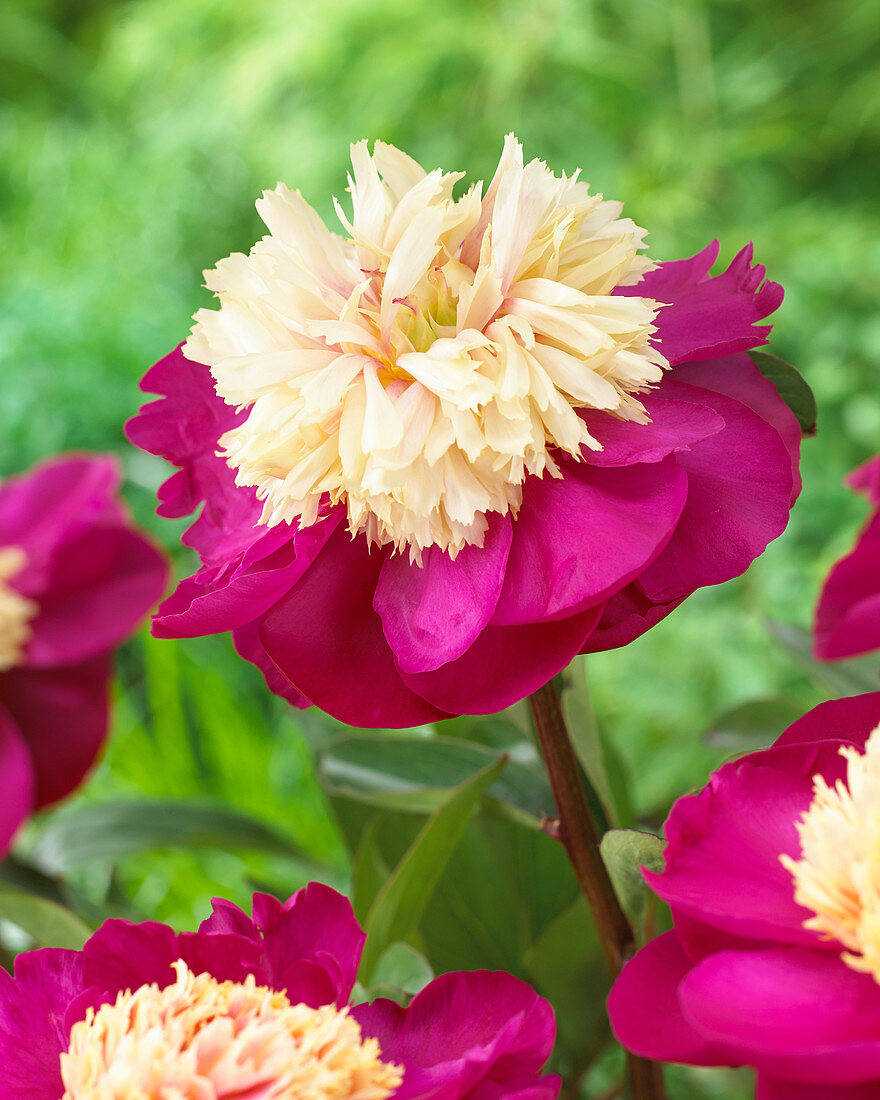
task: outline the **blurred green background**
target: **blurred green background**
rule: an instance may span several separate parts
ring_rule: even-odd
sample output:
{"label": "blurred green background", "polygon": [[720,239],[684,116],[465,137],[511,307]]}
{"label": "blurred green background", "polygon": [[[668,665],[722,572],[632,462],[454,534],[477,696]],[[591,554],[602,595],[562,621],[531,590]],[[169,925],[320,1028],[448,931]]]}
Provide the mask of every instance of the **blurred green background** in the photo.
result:
{"label": "blurred green background", "polygon": [[[0,9],[0,403],[4,411],[0,472],[14,472],[47,454],[73,448],[116,451],[123,459],[130,507],[171,550],[181,575],[192,565],[176,544],[181,526],[151,516],[163,465],[127,447],[121,425],[139,404],[137,381],[151,363],[186,335],[193,310],[210,302],[200,272],[233,250],[247,250],[262,231],[253,204],[261,189],[284,179],[330,218],[332,194],[343,196],[349,143],[362,137],[390,140],[424,163],[488,179],[508,130],[557,171],[580,167],[593,188],[625,201],[628,214],[647,229],[653,258],[686,256],[717,235],[724,263],[750,238],[771,276],[787,287],[770,348],[800,367],[820,402],[820,435],[804,444],[804,492],[788,531],[744,577],[720,590],[705,590],[627,650],[590,658],[588,677],[613,770],[628,773],[634,820],[656,829],[671,802],[744,742],[726,728],[707,738],[718,715],[748,700],[773,698],[773,715],[804,710],[841,684],[818,681],[765,627],[768,619],[808,626],[820,579],[853,538],[865,508],[840,485],[845,471],[880,449],[880,313],[876,308],[880,282],[880,71],[875,63],[877,0],[789,3],[785,0],[398,0],[248,0],[5,0]],[[243,901],[256,883],[284,893],[317,874],[347,889],[351,866],[339,815],[315,775],[315,756],[340,729],[317,714],[297,715],[266,695],[259,675],[236,659],[226,638],[156,644],[141,636],[121,653],[114,738],[92,784],[49,822],[34,826],[23,847],[107,799],[173,796],[240,810],[268,823],[297,848],[292,856],[231,842],[184,853],[157,834],[144,851],[81,854],[64,868],[86,901],[193,925],[213,891]],[[683,1095],[741,1096],[746,1085],[673,1070]],[[506,743],[482,727],[467,736],[489,745]]]}

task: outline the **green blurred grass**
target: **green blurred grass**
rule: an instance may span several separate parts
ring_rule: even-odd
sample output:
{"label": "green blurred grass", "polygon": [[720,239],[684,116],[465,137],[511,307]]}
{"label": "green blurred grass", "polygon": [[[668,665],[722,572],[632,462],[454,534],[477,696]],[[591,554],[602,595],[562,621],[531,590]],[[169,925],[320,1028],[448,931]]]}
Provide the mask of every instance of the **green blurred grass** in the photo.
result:
{"label": "green blurred grass", "polygon": [[[785,536],[739,582],[697,594],[667,621],[626,650],[589,660],[599,718],[632,771],[637,812],[659,822],[673,797],[702,781],[725,752],[700,738],[714,714],[743,699],[784,692],[809,707],[820,693],[765,633],[766,616],[807,625],[821,576],[850,541],[864,510],[839,484],[845,471],[879,448],[880,210],[877,203],[880,74],[871,60],[877,4],[860,0],[790,5],[783,0],[450,0],[274,2],[267,0],[6,0],[0,11],[0,403],[4,411],[0,471],[17,471],[43,455],[70,448],[110,449],[122,455],[133,512],[172,549],[181,574],[192,565],[176,543],[181,526],[151,516],[162,465],[126,447],[121,424],[140,402],[135,385],[147,366],[186,334],[192,312],[208,301],[199,272],[233,250],[246,250],[261,232],[252,203],[262,189],[283,178],[330,217],[330,194],[343,194],[348,142],[364,136],[395,142],[422,161],[488,178],[507,130],[557,170],[581,167],[593,187],[626,202],[628,214],[649,228],[652,256],[673,259],[719,236],[725,262],[747,239],[787,293],[771,346],[802,369],[820,400],[820,434],[804,447],[804,493]],[[150,644],[140,639],[122,653],[114,740],[84,800],[139,793],[192,795],[226,802],[279,824],[341,883],[346,858],[312,770],[311,746],[327,732],[319,718],[295,716],[265,694],[259,675],[236,659],[227,639]],[[192,925],[213,889],[243,900],[255,882],[295,886],[307,872],[252,855],[172,854],[124,861],[117,886],[145,913]],[[93,869],[82,884],[98,895],[108,886]]]}

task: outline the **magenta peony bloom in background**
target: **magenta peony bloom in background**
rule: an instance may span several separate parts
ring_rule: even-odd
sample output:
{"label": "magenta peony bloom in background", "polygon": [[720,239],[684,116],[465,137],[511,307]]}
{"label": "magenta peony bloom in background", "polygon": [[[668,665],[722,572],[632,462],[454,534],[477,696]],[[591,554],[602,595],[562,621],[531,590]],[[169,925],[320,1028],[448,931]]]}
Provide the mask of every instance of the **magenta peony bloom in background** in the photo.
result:
{"label": "magenta peony bloom in background", "polygon": [[270,232],[247,255],[234,254],[206,275],[221,309],[199,311],[190,340],[150,369],[141,388],[161,395],[127,425],[130,440],[180,467],[160,492],[160,514],[180,517],[205,504],[184,541],[198,552],[203,566],[162,605],[152,630],[164,638],[231,630],[239,652],[262,669],[272,689],[299,706],[311,702],[355,726],[406,726],[458,713],[494,713],[540,687],[581,651],[619,646],[637,637],[698,588],[738,576],[784,528],[798,489],[799,430],[795,418],[744,351],[764,343],[770,328],[757,323],[778,308],[783,293],[743,249],[723,274],[711,277],[717,242],[688,260],[656,265],[640,254],[644,231],[574,177],[556,177],[509,136],[493,181],[452,198],[458,174],[429,173],[391,145],[353,145],[352,217],[337,209],[347,236],[332,234],[299,194],[280,185],[256,204]]}
{"label": "magenta peony bloom in background", "polygon": [[112,650],[161,597],[168,576],[164,557],[132,527],[118,496],[120,477],[116,460],[107,456],[67,456],[50,460],[0,484],[0,853],[5,852],[18,826],[32,811],[60,799],[76,787],[94,761],[105,736],[108,722],[108,687]]}
{"label": "magenta peony bloom in background", "polygon": [[522,982],[503,972],[450,973],[434,980],[404,1008],[386,999],[350,1006],[364,936],[347,899],[321,884],[310,884],[283,904],[268,895],[255,894],[252,919],[229,902],[214,900],[214,911],[196,933],[175,934],[167,925],[108,920],[78,952],[51,948],[17,956],[14,978],[0,970],[0,1057],[3,1067],[3,1097],[13,1100],[125,1100],[133,1096],[268,1100],[299,1096],[320,1100],[428,1100],[556,1100],[560,1079],[541,1072],[552,1050],[556,1029],[551,1006]]}
{"label": "magenta peony bloom in background", "polygon": [[880,510],[880,455],[856,469],[847,480],[851,487],[867,496],[874,509],[874,514],[860,534],[851,552],[834,566],[826,580],[817,607],[815,625],[815,653],[821,660],[832,660],[852,656],[880,648]]}
{"label": "magenta peony bloom in background", "polygon": [[758,1070],[757,1100],[866,1100],[880,1096],[880,729],[880,692],[823,703],[789,728],[769,750],[753,753],[720,768],[701,793],[678,800],[666,824],[666,868],[659,874],[644,873],[651,886],[672,908],[675,929],[650,942],[625,967],[608,999],[614,1032],[628,1048],[648,1058],[699,1065],[751,1065]]}

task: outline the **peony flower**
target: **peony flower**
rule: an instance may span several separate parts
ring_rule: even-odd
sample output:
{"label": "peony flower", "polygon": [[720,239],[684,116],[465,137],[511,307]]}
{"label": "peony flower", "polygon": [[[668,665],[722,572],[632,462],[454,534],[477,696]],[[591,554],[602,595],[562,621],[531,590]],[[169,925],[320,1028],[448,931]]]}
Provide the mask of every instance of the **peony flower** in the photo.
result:
{"label": "peony flower", "polygon": [[619,646],[637,636],[698,588],[740,574],[784,528],[796,492],[799,431],[793,416],[744,351],[765,342],[769,328],[756,323],[777,308],[783,294],[744,249],[721,276],[709,277],[717,242],[689,260],[655,265],[642,256],[644,231],[575,176],[556,176],[539,160],[524,164],[520,144],[510,135],[490,187],[452,195],[460,175],[425,171],[402,152],[380,142],[352,146],[351,217],[336,205],[346,236],[332,234],[299,194],[280,185],[256,204],[269,232],[247,255],[234,254],[205,275],[221,308],[198,311],[190,339],[148,371],[141,388],[161,395],[127,425],[130,440],[180,467],[160,492],[160,514],[179,517],[205,503],[184,541],[200,554],[202,567],[163,604],[152,628],[157,636],[176,637],[231,630],[239,652],[262,669],[273,689],[300,706],[310,702],[356,726],[406,726],[462,712],[495,712],[541,686],[582,650]]}
{"label": "peony flower", "polygon": [[701,793],[678,800],[666,824],[666,865],[662,873],[643,872],[652,889],[671,905],[675,929],[653,940],[626,965],[609,998],[609,1011],[615,1033],[628,1048],[648,1058],[700,1065],[748,1065],[757,1068],[757,1100],[867,1100],[880,1092],[880,692],[823,703],[789,728],[769,750],[752,753],[722,767]]}
{"label": "peony flower", "polygon": [[116,461],[108,456],[57,457],[0,484],[0,854],[6,850],[18,826],[30,813],[65,796],[81,782],[103,743],[108,724],[108,689],[112,651],[162,595],[168,573],[164,557],[131,526],[118,495],[120,476]]}
{"label": "peony flower", "polygon": [[865,494],[876,510],[859,536],[851,552],[835,565],[826,580],[817,607],[815,625],[815,651],[819,659],[832,660],[869,652],[880,647],[880,517],[877,510],[880,505],[880,455],[849,474],[848,483],[854,489]]}
{"label": "peony flower", "polygon": [[347,899],[321,884],[310,884],[283,904],[269,895],[255,894],[252,918],[230,903],[218,900],[197,933],[176,934],[165,924],[107,920],[80,951],[44,949],[17,956],[14,978],[0,971],[0,1052],[7,1100],[163,1100],[167,1097],[268,1100],[307,1096],[311,1100],[413,1100],[442,1097],[446,1100],[556,1100],[560,1079],[540,1073],[553,1048],[555,1026],[551,1006],[522,982],[503,972],[448,973],[434,980],[404,1008],[384,998],[352,1006],[350,1002],[364,938]]}

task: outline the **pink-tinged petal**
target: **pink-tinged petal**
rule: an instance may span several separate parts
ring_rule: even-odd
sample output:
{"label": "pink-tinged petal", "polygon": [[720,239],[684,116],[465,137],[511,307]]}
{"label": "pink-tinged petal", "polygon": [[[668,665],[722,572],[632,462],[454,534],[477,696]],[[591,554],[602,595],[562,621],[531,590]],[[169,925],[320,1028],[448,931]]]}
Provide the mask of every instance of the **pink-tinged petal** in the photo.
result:
{"label": "pink-tinged petal", "polygon": [[82,955],[77,952],[59,949],[43,949],[19,955],[15,961],[15,978],[0,968],[0,1064],[2,1068],[2,1095],[5,1100],[57,1100],[65,1093],[60,1071],[60,1054],[69,1048],[68,1005],[82,994],[84,985]]}
{"label": "pink-tinged petal", "polygon": [[854,490],[868,497],[872,504],[880,506],[880,456],[875,456],[851,472],[846,479],[846,483]]}
{"label": "pink-tinged petal", "polygon": [[582,448],[582,461],[593,466],[626,466],[638,463],[653,463],[679,451],[688,450],[696,443],[715,434],[724,427],[724,418],[712,409],[689,401],[676,401],[657,397],[649,393],[640,397],[651,421],[645,424],[617,419],[601,411],[582,411],[581,415],[591,434],[602,446],[601,452]]}
{"label": "pink-tinged petal", "polygon": [[235,486],[234,473],[216,453],[220,436],[244,420],[247,414],[226,404],[216,393],[209,368],[186,358],[179,347],[157,362],[145,375],[140,386],[145,392],[162,394],[161,398],[142,407],[138,414],[125,424],[126,437],[138,448],[161,457],[181,468],[159,490],[158,515],[180,517],[190,514],[204,501],[203,511],[181,540],[197,551],[205,564],[218,564],[233,558],[265,532],[256,526],[262,510],[253,489]]}
{"label": "pink-tinged petal", "polygon": [[853,550],[833,567],[824,584],[816,611],[814,631],[816,656],[822,660],[833,660],[864,653],[880,648],[880,515],[875,515],[859,536]]}
{"label": "pink-tinged petal", "polygon": [[16,587],[29,596],[39,596],[46,587],[46,575],[59,545],[74,533],[95,524],[116,524],[124,517],[116,498],[121,478],[119,464],[115,457],[103,455],[74,455],[49,460],[20,475],[9,478],[0,485],[0,529],[3,545],[20,546],[27,554],[27,566],[15,579]]}
{"label": "pink-tinged petal", "polygon": [[[244,561],[238,570],[205,567],[180,583],[174,593],[164,601],[152,623],[152,633],[159,638],[203,636],[245,626],[265,613],[300,579],[343,518],[345,509],[336,509],[321,521],[301,531],[285,528],[287,535],[280,546],[249,564]],[[280,528],[276,527],[270,537],[273,543]]]}
{"label": "pink-tinged petal", "polygon": [[792,505],[797,498],[801,489],[800,466],[800,451],[802,432],[798,420],[780,396],[775,386],[763,376],[749,355],[738,354],[710,360],[682,364],[675,368],[672,376],[677,380],[717,392],[733,398],[746,405],[776,429],[787,449],[791,460],[793,481]]}
{"label": "pink-tinged petal", "polygon": [[634,286],[618,288],[614,293],[647,297],[666,304],[659,311],[656,321],[657,331],[653,341],[672,364],[727,355],[764,344],[772,326],[761,326],[756,323],[775,311],[781,303],[784,291],[779,284],[764,280],[765,268],[761,265],[752,266],[753,248],[751,244],[741,250],[722,274],[712,278],[708,273],[718,254],[719,244],[715,241],[693,257],[661,264]]}
{"label": "pink-tinged petal", "polygon": [[691,969],[691,963],[682,949],[675,932],[667,932],[651,941],[626,963],[608,998],[608,1012],[614,1034],[626,1048],[643,1057],[654,1060],[701,1065],[735,1064],[736,1058],[721,1045],[710,1042],[684,1018],[678,998],[678,987]]}
{"label": "pink-tinged petal", "polygon": [[684,596],[664,604],[654,602],[646,597],[636,581],[612,596],[608,601],[598,624],[588,638],[582,652],[601,652],[627,645],[665,618],[683,602]]}
{"label": "pink-tinged petal", "polygon": [[312,705],[310,700],[292,684],[275,664],[266,652],[259,635],[261,623],[260,619],[232,631],[233,644],[237,653],[244,659],[255,665],[262,674],[269,690],[298,709],[305,709]]}
{"label": "pink-tinged petal", "polygon": [[0,858],[7,852],[18,828],[33,810],[35,780],[33,763],[24,738],[10,714],[0,705]]}
{"label": "pink-tinged petal", "polygon": [[509,516],[492,515],[483,547],[471,545],[464,547],[453,561],[448,554],[433,546],[423,553],[421,566],[411,563],[406,552],[388,556],[379,575],[373,605],[382,620],[383,630],[400,669],[405,672],[431,671],[457,658],[472,645],[493,614],[502,588],[512,537],[512,524]]}
{"label": "pink-tinged petal", "polygon": [[36,781],[35,806],[39,808],[62,798],[77,786],[94,763],[106,735],[108,723],[107,687],[110,671],[109,657],[99,656],[75,666],[55,669],[17,668],[0,677],[0,701],[12,716],[26,743],[32,758]]}
{"label": "pink-tinged petal", "polygon": [[747,406],[721,394],[665,379],[657,391],[679,400],[690,399],[710,406],[724,417],[726,428],[675,457],[688,474],[688,500],[671,541],[653,564],[639,578],[639,587],[655,603],[669,603],[701,587],[719,583],[741,574],[785,528],[789,519],[792,485],[790,456],[777,431]]}
{"label": "pink-tinged petal", "polygon": [[495,713],[518,701],[537,689],[566,667],[577,653],[601,616],[601,604],[564,619],[518,626],[487,626],[472,647],[456,660],[432,672],[402,675],[405,682],[423,698],[448,713],[481,714]]}
{"label": "pink-tinged petal", "polygon": [[58,546],[48,574],[47,585],[39,600],[39,613],[33,623],[33,635],[27,646],[27,667],[43,668],[74,664],[106,652],[124,639],[160,598],[167,580],[168,566],[164,556],[139,533],[120,525],[108,526],[102,525],[79,531]]}
{"label": "pink-tinged petal", "polygon": [[364,537],[351,538],[342,526],[336,529],[301,580],[265,616],[259,635],[268,656],[288,679],[318,707],[350,725],[370,727],[405,727],[435,720],[448,715],[408,688],[401,678],[383,632],[381,620],[371,602],[388,551],[370,551]]}
{"label": "pink-tinged petal", "polygon": [[774,1076],[810,1082],[853,1083],[880,1076],[880,996],[873,976],[855,971],[834,955],[798,947],[775,947],[767,950],[718,952],[702,961],[679,983],[678,994],[684,1017],[707,1038],[739,1052],[741,1059]]}
{"label": "pink-tinged petal", "polygon": [[377,1037],[384,1058],[406,1066],[404,1081],[394,1100],[416,1100],[435,1096],[444,1100],[478,1100],[483,1097],[518,1095],[518,1089],[546,1089],[555,1097],[559,1079],[542,1079],[541,1071],[552,1051],[555,1038],[555,1023],[551,1006],[527,985],[505,973],[480,971],[445,974],[431,982],[405,1009],[385,999],[358,1006],[352,1011],[366,1035]]}
{"label": "pink-tinged petal", "polygon": [[834,742],[826,742],[769,749],[723,766],[700,794],[678,799],[665,826],[667,841],[665,870],[659,873],[644,872],[646,880],[657,894],[682,913],[736,936],[789,943],[802,943],[827,951],[830,946],[802,925],[811,913],[795,903],[791,876],[778,859],[783,852],[799,859],[801,849],[796,823],[812,802],[812,777],[821,772],[830,784],[845,774],[845,763]]}
{"label": "pink-tinged petal", "polygon": [[[800,1081],[783,1080],[764,1074],[758,1074],[755,1100],[829,1100],[829,1089],[826,1083],[812,1084]],[[880,1078],[875,1080],[846,1085],[835,1083],[832,1100],[876,1100],[880,1093]]]}
{"label": "pink-tinged petal", "polygon": [[880,722],[880,691],[861,695],[831,700],[818,705],[786,729],[775,742],[774,748],[797,744],[805,744],[817,741],[829,740],[852,744],[863,750],[869,736]]}
{"label": "pink-tinged petal", "polygon": [[687,477],[671,455],[662,461],[629,467],[591,468],[568,462],[562,464],[563,479],[531,478],[524,484],[522,506],[514,527],[513,540],[501,595],[491,621],[493,626],[521,625],[566,617],[599,603],[637,576],[657,557],[669,539],[686,503]]}

